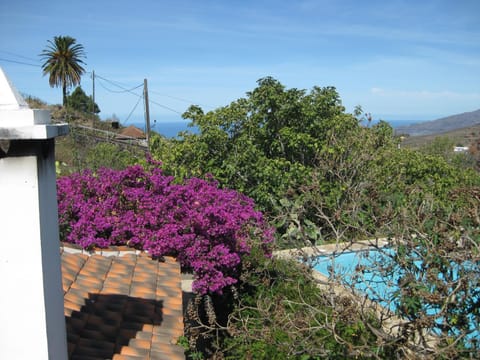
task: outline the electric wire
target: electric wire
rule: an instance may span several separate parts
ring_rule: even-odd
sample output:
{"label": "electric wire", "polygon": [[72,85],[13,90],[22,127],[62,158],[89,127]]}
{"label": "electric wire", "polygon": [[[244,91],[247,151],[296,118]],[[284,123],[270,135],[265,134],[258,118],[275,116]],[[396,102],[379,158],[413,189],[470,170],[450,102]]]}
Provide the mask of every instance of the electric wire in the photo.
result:
{"label": "electric wire", "polygon": [[173,112],[181,116],[182,115],[183,115],[182,113],[176,110],[165,105],[163,105],[157,102],[150,99],[149,98],[149,102],[158,106],[165,109]]}
{"label": "electric wire", "polygon": [[12,60],[10,59],[0,58],[0,61],[3,61],[13,63],[24,65],[26,65],[36,67],[41,67],[41,65],[28,63],[20,61]]}
{"label": "electric wire", "polygon": [[150,90],[149,88],[149,93],[157,94],[157,95],[170,98],[175,100],[183,102],[189,104],[197,104],[201,106],[209,108],[214,108],[211,106],[206,105],[195,101],[186,99],[185,98],[177,97],[161,93],[154,90]]}
{"label": "electric wire", "polygon": [[[95,73],[95,77],[105,81],[113,85],[118,87],[123,90],[122,93],[127,92],[132,94],[136,96],[143,96],[132,91],[142,86],[144,85],[142,84],[140,85],[131,89],[128,89],[124,87],[113,81],[107,79],[96,74]],[[183,112],[180,112],[174,109],[151,99],[149,99],[149,103],[155,104],[156,105],[160,107],[175,113],[181,116]]]}
{"label": "electric wire", "polygon": [[[133,94],[136,96],[140,96],[139,94],[135,93],[134,93],[132,89],[128,89],[124,86],[120,85],[119,83],[112,80],[107,79],[97,74],[95,74],[95,77],[105,81],[111,84],[112,85],[117,87],[123,90],[123,92],[128,92]],[[142,84],[137,86],[136,85],[135,89],[140,87],[144,85]]]}
{"label": "electric wire", "polygon": [[133,113],[137,107],[140,101],[143,97],[144,96],[139,96],[139,97],[135,105],[125,120],[121,122],[123,126],[124,125],[125,125],[128,121]]}
{"label": "electric wire", "polygon": [[[130,118],[134,111],[137,107],[140,100],[143,96],[133,91],[143,86],[143,83],[137,86],[130,89],[128,89],[121,85],[111,80],[105,78],[96,74],[95,73],[95,77],[107,82],[123,90],[121,91],[117,91],[106,88],[101,82],[99,82],[100,86],[106,90],[115,93],[129,93],[138,97],[137,103],[136,104],[126,119],[126,120],[121,123],[126,123],[129,118]],[[168,106],[162,104],[150,98],[149,103],[156,105],[162,108],[170,111],[181,116],[183,115],[183,113],[172,108]],[[145,111],[145,103],[144,106],[144,113]]]}
{"label": "electric wire", "polygon": [[[128,92],[133,94],[137,96],[141,96],[141,95],[134,93],[133,90],[135,90],[143,86],[143,84],[139,84],[139,85],[134,87],[130,89],[127,89],[119,85],[114,83],[114,82],[97,75],[96,73],[94,77],[100,79],[99,84],[106,90],[113,93],[123,93]],[[109,83],[122,89],[122,90],[119,91],[110,89],[105,86],[102,83],[102,81],[105,81]]]}
{"label": "electric wire", "polygon": [[8,55],[23,59],[35,62],[38,62],[39,60],[19,54],[9,51],[4,50],[0,50],[1,53],[8,54]]}
{"label": "electric wire", "polygon": [[[96,73],[94,78],[100,79],[122,90],[114,90],[108,87],[101,81],[98,82],[101,87],[107,91],[113,93],[129,93],[136,96],[138,99],[136,104],[131,112],[127,118],[127,120],[130,118],[133,112],[137,108],[139,101],[144,96],[133,91],[143,86],[143,84],[140,84],[132,88],[127,88],[114,81],[101,76]],[[0,61],[35,67],[41,67],[41,65],[0,57]],[[163,96],[191,104],[196,102],[186,99],[178,97],[163,94],[159,92],[153,90],[149,90],[150,92],[158,95]],[[162,104],[149,98],[149,102],[164,109],[168,110],[172,112],[181,116],[182,112],[176,110],[168,106]],[[33,60],[33,59],[21,55],[6,51],[0,49],[0,53],[1,52],[12,55],[20,58],[24,58],[28,60]],[[92,74],[92,72],[86,71],[85,74]],[[208,106],[200,104],[205,107],[209,107]]]}

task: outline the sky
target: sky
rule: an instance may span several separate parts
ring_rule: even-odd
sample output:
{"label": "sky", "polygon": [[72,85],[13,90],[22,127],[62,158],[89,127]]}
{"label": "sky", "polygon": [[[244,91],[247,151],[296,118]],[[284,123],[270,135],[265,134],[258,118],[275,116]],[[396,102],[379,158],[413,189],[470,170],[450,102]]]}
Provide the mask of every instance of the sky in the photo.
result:
{"label": "sky", "polygon": [[335,86],[348,113],[359,105],[375,119],[392,120],[431,120],[445,116],[480,109],[480,0],[366,0],[362,1],[352,0],[254,0],[182,0],[116,1],[0,0],[0,66],[21,93],[37,97],[51,104],[62,103],[61,89],[49,87],[48,77],[42,75],[40,53],[55,36],[71,36],[84,46],[86,54],[86,72],[80,85],[89,96],[93,93],[92,72],[95,72],[95,100],[101,110],[100,117],[106,119],[115,115],[124,124],[143,120],[142,86],[145,78],[148,82],[151,119],[158,123],[181,120],[181,115],[192,104],[198,104],[206,111],[227,105],[255,88],[257,79],[271,75],[288,88],[309,89],[315,86]]}

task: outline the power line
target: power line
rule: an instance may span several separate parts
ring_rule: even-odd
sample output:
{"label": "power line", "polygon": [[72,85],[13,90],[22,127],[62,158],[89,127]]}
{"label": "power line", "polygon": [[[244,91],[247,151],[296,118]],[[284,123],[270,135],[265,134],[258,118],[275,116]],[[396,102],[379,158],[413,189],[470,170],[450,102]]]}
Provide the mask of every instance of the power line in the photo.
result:
{"label": "power line", "polygon": [[[96,77],[101,79],[100,83],[104,89],[110,92],[115,93],[124,93],[128,92],[132,94],[137,96],[141,96],[142,95],[133,92],[133,90],[135,90],[143,86],[143,84],[140,84],[132,88],[128,89],[127,89],[115,84],[112,82],[98,76],[96,76]],[[114,90],[107,87],[103,84],[102,85],[102,81],[105,81],[109,83],[122,89],[123,90]]]}
{"label": "power line", "polygon": [[[98,75],[96,77],[101,79],[123,90],[121,91],[115,91],[110,89],[106,89],[102,84],[102,87],[111,92],[118,93],[129,92],[137,96],[143,96],[132,91],[144,85],[142,84],[138,85],[138,86],[131,89],[128,89],[121,85],[117,82],[112,81]],[[159,92],[155,91],[149,89],[149,93],[154,93],[158,95],[167,97],[181,101],[191,104],[198,104],[198,102],[193,101],[163,94]],[[153,100],[149,99],[149,102],[154,104],[160,107],[173,112],[179,115],[183,115],[183,113],[176,110]],[[212,108],[212,107],[200,104],[200,105]]]}
{"label": "power line", "polygon": [[[95,74],[95,77],[104,81],[112,85],[121,89],[120,91],[114,90],[107,87],[100,81],[99,83],[102,88],[109,92],[114,93],[129,93],[139,98],[139,100],[143,96],[133,91],[143,86],[143,84],[139,84],[139,85],[129,89],[123,86],[118,83]],[[41,65],[24,62],[0,57],[0,61],[35,67],[41,67]],[[150,98],[149,102],[169,111],[173,112],[181,116],[183,112],[180,112],[168,106],[162,104],[151,99]],[[153,91],[149,91],[158,95],[168,97],[177,100],[192,104],[196,102],[190,100],[172,96],[159,93],[160,92]],[[0,50],[1,52],[8,53],[12,54],[12,55],[30,60],[34,60],[17,54],[11,53],[6,51]],[[133,111],[137,106],[139,101],[138,99],[137,104],[129,115],[127,119],[130,117]],[[87,71],[87,75],[92,73]],[[201,104],[199,105],[206,106]]]}
{"label": "power line", "polygon": [[[142,96],[138,94],[133,92],[133,90],[134,90],[144,85],[142,84],[141,84],[131,89],[128,89],[118,83],[111,80],[105,78],[96,74],[96,78],[98,78],[107,82],[123,90],[122,92],[128,92],[136,96]],[[111,92],[116,92],[114,91],[113,91]]]}
{"label": "power line", "polygon": [[19,61],[9,59],[1,58],[0,57],[0,61],[3,61],[13,63],[24,65],[26,65],[36,67],[41,67],[41,66],[37,64],[33,64]]}
{"label": "power line", "polygon": [[23,56],[23,55],[8,51],[2,50],[0,50],[0,52],[13,56],[27,60],[36,62],[39,60],[29,57]]}
{"label": "power line", "polygon": [[[118,83],[111,80],[109,80],[103,77],[96,74],[95,76],[100,79],[105,81],[123,90],[121,91],[115,91],[110,89],[106,90],[109,91],[118,93],[122,93],[127,92],[139,97],[143,96],[132,91],[142,86],[144,85],[142,84],[141,84],[131,89],[128,89],[123,86],[118,84]],[[172,108],[150,99],[149,102],[167,110],[171,111],[181,116],[183,114],[182,113]],[[105,88],[102,84],[100,85]]]}
{"label": "power line", "polygon": [[123,122],[125,124],[126,124],[133,113],[137,107],[140,101],[143,97],[141,95],[138,99],[137,103],[135,105],[127,117]]}
{"label": "power line", "polygon": [[150,93],[152,93],[156,94],[160,96],[168,97],[169,98],[180,101],[190,104],[196,104],[200,105],[204,107],[212,108],[214,107],[206,105],[195,101],[186,99],[185,98],[177,97],[169,95],[164,94],[153,90],[149,90]]}
{"label": "power line", "polygon": [[183,115],[182,113],[178,111],[167,106],[161,104],[150,99],[149,102],[154,104],[160,107],[173,112],[181,116],[182,115]]}
{"label": "power line", "polygon": [[[129,89],[112,80],[107,79],[95,73],[95,77],[104,81],[112,85],[121,89],[120,91],[109,88],[100,82],[98,83],[107,91],[113,93],[123,93],[127,92],[139,97],[144,96],[133,92],[137,89],[143,86],[143,84],[134,87]],[[149,90],[150,93],[152,93],[190,104],[198,104],[205,107],[211,108],[213,107],[187,99],[164,94],[153,90]],[[17,64],[30,66],[37,67],[42,67],[38,64],[34,64],[22,61],[15,60],[3,58],[0,58],[0,61],[8,62]],[[170,107],[163,105],[156,101],[150,100],[150,102],[160,107],[173,112],[177,114],[182,115],[182,113]],[[0,52],[28,60],[35,61],[35,59],[24,56],[10,51],[0,50]],[[86,71],[85,74],[92,74],[92,72]]]}
{"label": "power line", "polygon": [[[96,75],[96,77],[102,79],[99,83],[106,91],[113,93],[123,93],[128,92],[132,93],[134,89],[135,90],[144,85],[142,84],[141,84],[137,86],[130,89],[114,90],[111,89],[102,84],[102,80],[105,81],[107,80],[105,80]],[[134,93],[134,95],[141,96],[141,95]],[[116,86],[118,86],[117,84]]]}

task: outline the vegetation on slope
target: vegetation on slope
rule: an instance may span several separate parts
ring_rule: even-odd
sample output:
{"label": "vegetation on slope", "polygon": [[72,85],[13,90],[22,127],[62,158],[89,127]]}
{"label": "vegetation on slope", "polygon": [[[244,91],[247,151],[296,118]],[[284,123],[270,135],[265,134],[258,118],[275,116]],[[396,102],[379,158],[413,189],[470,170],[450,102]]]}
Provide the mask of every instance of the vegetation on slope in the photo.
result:
{"label": "vegetation on slope", "polygon": [[98,115],[90,113],[92,108],[98,109],[98,105],[94,103],[89,97],[85,98],[83,91],[74,91],[67,99],[67,106],[49,105],[37,98],[30,96],[24,97],[31,108],[44,109],[50,110],[53,122],[62,123],[66,122],[70,125],[69,134],[55,139],[56,143],[55,155],[57,163],[57,170],[64,175],[88,169],[96,170],[102,167],[107,167],[120,170],[140,162],[144,162],[146,149],[140,146],[134,141],[116,141],[116,135],[123,129],[122,125],[117,128],[112,127],[112,120],[102,121]]}

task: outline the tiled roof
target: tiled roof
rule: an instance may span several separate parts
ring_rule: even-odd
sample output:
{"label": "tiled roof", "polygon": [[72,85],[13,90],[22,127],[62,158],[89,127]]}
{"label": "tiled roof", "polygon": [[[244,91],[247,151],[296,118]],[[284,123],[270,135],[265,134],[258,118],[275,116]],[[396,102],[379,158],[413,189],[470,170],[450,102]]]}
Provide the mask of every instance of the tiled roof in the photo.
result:
{"label": "tiled roof", "polygon": [[116,360],[151,359],[185,359],[183,349],[176,342],[183,332],[181,277],[179,264],[172,258],[166,256],[164,261],[153,260],[145,254],[130,253],[120,256],[111,252],[103,254],[71,253],[71,249],[65,248],[61,255],[64,298],[64,306],[67,328],[68,353],[70,359],[112,359]]}
{"label": "tiled roof", "polygon": [[146,137],[145,133],[140,129],[132,125],[128,127],[119,132],[121,136],[124,136],[140,139],[145,139]]}

